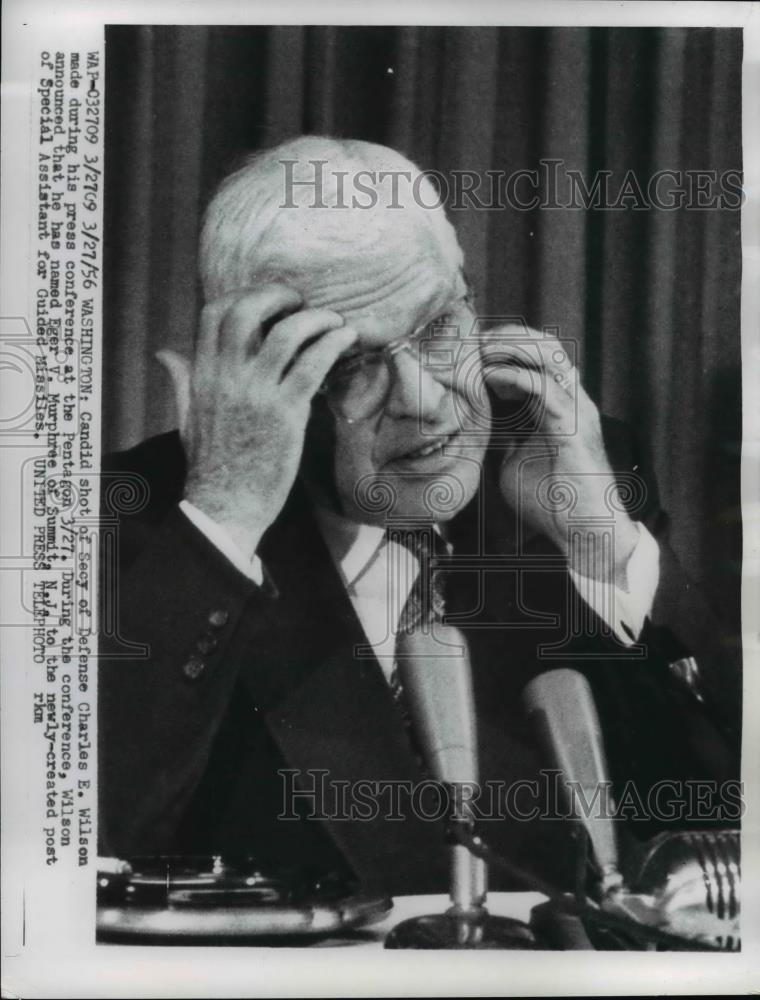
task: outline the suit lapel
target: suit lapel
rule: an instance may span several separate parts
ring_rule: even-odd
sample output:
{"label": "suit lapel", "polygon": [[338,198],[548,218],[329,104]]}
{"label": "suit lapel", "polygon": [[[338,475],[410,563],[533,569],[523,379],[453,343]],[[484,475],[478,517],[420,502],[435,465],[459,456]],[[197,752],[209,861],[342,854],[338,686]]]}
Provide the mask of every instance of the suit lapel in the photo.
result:
{"label": "suit lapel", "polygon": [[[402,887],[410,859],[428,856],[438,865],[446,863],[441,824],[415,817],[404,796],[403,819],[385,819],[392,807],[391,792],[403,791],[400,784],[423,781],[402,720],[376,657],[356,658],[353,650],[368,641],[300,487],[295,488],[286,509],[262,545],[262,559],[280,595],[273,605],[273,621],[266,631],[273,644],[264,652],[271,668],[245,670],[245,681],[288,765],[299,773],[302,786],[315,789],[315,812],[327,816],[330,832],[352,865],[367,880],[387,881],[387,871],[395,871]],[[334,791],[344,787],[349,816],[358,781],[360,792],[378,807],[375,816],[365,804],[361,816],[348,817]],[[324,780],[314,772],[326,772]]]}

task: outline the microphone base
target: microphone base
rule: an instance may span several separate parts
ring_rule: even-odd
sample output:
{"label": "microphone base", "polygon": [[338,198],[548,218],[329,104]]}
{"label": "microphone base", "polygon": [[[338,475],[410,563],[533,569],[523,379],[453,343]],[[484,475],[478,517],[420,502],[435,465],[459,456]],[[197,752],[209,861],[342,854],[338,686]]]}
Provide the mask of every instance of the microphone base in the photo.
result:
{"label": "microphone base", "polygon": [[518,920],[489,914],[487,910],[482,908],[471,913],[447,913],[428,915],[408,919],[395,926],[386,937],[384,947],[388,949],[447,950],[533,950],[545,948],[528,925]]}

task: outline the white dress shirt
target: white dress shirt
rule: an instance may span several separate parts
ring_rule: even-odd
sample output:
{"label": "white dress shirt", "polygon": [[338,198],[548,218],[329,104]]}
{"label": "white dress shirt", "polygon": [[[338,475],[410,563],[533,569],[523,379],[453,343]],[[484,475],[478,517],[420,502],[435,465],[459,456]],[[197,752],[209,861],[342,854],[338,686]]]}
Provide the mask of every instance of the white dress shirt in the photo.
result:
{"label": "white dress shirt", "polygon": [[182,500],[179,505],[181,510],[188,518],[207,538],[240,572],[259,585],[263,583],[263,571],[260,558],[256,555],[252,559],[245,555],[224,528],[197,507],[186,500]]}
{"label": "white dress shirt", "polygon": [[[406,547],[388,540],[383,527],[355,523],[330,512],[318,508],[317,519],[331,555],[368,640],[378,659],[387,679],[390,679],[395,655],[395,635],[402,610],[419,572],[419,564],[415,555]],[[646,618],[650,614],[659,580],[659,547],[649,531],[638,522],[639,538],[626,567],[628,590],[591,579],[570,570],[570,577],[579,595],[609,626],[624,645],[631,645],[638,639]],[[179,506],[193,524],[244,574],[260,585],[263,579],[262,565],[257,555],[252,560],[243,555],[223,527],[184,499]]]}

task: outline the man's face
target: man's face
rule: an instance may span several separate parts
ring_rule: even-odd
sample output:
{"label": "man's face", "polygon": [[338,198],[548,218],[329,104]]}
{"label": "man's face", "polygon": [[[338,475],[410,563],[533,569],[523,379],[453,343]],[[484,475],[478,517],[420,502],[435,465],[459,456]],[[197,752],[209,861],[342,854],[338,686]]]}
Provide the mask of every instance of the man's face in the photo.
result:
{"label": "man's face", "polygon": [[[382,524],[388,516],[443,521],[453,517],[474,496],[479,484],[490,410],[481,382],[477,398],[471,394],[478,386],[479,356],[469,326],[458,333],[465,346],[459,356],[468,359],[461,369],[467,376],[445,384],[419,364],[419,351],[396,351],[389,360],[390,384],[384,407],[373,416],[349,422],[338,415],[335,419],[336,438],[334,479],[343,514],[356,521]],[[309,305],[328,306],[342,315],[359,336],[350,354],[376,349],[405,337],[449,311],[467,292],[460,269],[448,260],[427,231],[401,246],[397,243],[380,256],[373,254],[371,262],[358,258],[308,291]],[[444,337],[451,346],[451,335]]]}

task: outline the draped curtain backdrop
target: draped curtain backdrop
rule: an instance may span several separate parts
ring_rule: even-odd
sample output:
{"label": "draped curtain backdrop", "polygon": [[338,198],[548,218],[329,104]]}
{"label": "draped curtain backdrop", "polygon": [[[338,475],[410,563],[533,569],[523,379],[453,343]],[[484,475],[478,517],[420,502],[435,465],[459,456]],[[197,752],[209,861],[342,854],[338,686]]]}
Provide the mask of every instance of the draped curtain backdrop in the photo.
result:
{"label": "draped curtain backdrop", "polygon": [[[442,171],[529,171],[551,157],[590,181],[598,171],[611,171],[613,196],[629,168],[645,183],[657,170],[741,170],[741,31],[731,29],[415,27],[116,27],[107,32],[107,123],[104,447],[121,448],[176,425],[167,377],[153,355],[162,345],[191,351],[197,316],[196,245],[200,215],[213,187],[240,155],[306,132],[367,139],[396,147],[424,168]],[[532,327],[554,326],[578,343],[582,381],[603,412],[633,423],[651,449],[664,506],[672,516],[672,543],[683,564],[734,626],[738,623],[740,539],[739,462],[741,432],[739,304],[741,257],[739,212],[726,209],[643,210],[630,207],[617,211],[573,209],[452,211],[479,303],[488,313],[522,315]]]}

